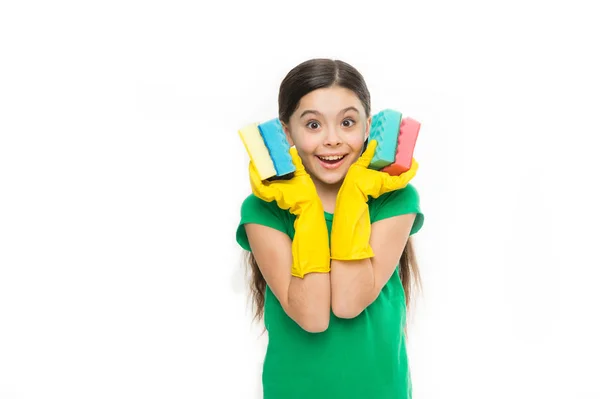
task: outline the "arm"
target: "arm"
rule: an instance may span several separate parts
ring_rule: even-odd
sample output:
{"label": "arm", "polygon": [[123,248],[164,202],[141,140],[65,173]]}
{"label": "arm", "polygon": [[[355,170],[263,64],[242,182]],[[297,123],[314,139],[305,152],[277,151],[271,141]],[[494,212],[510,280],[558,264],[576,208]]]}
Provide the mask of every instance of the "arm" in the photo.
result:
{"label": "arm", "polygon": [[275,229],[257,224],[247,224],[245,227],[252,252],[267,283],[281,304],[287,315],[306,331],[315,333],[325,331],[329,325],[330,307],[330,273],[308,273],[302,278],[291,275],[290,270],[293,262],[292,255],[292,242],[287,235]]}
{"label": "arm", "polygon": [[292,180],[268,182],[262,181],[253,163],[249,164],[250,179],[253,193],[266,202],[275,201],[280,209],[286,209],[295,216],[293,241],[283,232],[261,226],[249,226],[247,232],[251,249],[267,283],[280,302],[287,315],[305,330],[311,332],[322,332],[328,327],[330,310],[330,253],[327,227],[322,204],[312,180],[306,171],[295,148],[290,148],[290,154],[296,169]]}
{"label": "arm", "polygon": [[374,253],[374,257],[357,260],[331,260],[331,288],[333,313],[339,318],[353,318],[357,316],[378,297],[381,290],[391,276],[401,256],[409,237],[415,217],[414,213],[384,219],[373,224],[369,241]]}
{"label": "arm", "polygon": [[410,169],[398,176],[370,169],[369,164],[374,155],[377,142],[372,139],[363,154],[349,169],[337,195],[331,234],[331,254],[332,310],[338,317],[351,318],[359,314],[376,299],[382,288],[389,279],[406,245],[416,214],[412,213],[385,218],[371,225],[368,202],[368,197],[378,198],[385,193],[405,188],[418,170],[418,163],[413,159]]}

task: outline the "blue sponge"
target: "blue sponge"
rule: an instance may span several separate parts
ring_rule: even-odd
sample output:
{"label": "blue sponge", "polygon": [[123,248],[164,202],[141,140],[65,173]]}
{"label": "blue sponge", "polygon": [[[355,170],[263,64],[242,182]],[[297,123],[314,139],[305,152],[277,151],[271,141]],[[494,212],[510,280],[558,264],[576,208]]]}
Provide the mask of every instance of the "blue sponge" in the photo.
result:
{"label": "blue sponge", "polygon": [[261,135],[270,155],[276,170],[278,176],[283,176],[294,172],[295,168],[289,151],[290,147],[280,122],[278,118],[275,118],[258,125]]}
{"label": "blue sponge", "polygon": [[377,139],[377,145],[374,156],[369,166],[369,168],[378,170],[393,163],[396,157],[398,138],[402,116],[400,112],[390,109],[386,109],[374,115],[372,119],[371,128],[369,136],[369,140]]}

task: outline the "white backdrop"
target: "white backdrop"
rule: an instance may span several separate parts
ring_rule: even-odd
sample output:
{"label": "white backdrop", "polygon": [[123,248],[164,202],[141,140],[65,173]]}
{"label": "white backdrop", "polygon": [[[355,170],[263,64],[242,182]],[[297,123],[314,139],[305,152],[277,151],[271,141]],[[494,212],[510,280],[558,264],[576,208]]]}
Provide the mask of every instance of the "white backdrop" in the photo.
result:
{"label": "white backdrop", "polygon": [[0,399],[59,398],[260,398],[260,367],[267,337],[251,321],[240,254],[234,235],[242,200],[248,195],[247,156],[236,132],[244,124],[276,117],[279,82],[294,65],[313,57],[340,58],[358,67],[371,89],[374,113],[390,106],[423,123],[415,154],[421,168],[413,183],[420,191],[426,225],[415,237],[425,288],[411,317],[410,355],[415,399],[600,398],[599,254],[598,166],[599,102],[598,24],[591,9],[571,2],[394,2],[310,2],[149,2],[135,1],[76,2],[6,1],[0,7]]}

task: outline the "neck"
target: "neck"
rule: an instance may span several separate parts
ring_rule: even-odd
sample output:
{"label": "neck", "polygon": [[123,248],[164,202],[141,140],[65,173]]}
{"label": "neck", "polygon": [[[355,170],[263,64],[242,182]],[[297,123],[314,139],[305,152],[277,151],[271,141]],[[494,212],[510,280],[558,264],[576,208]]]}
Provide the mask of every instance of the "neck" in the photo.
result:
{"label": "neck", "polygon": [[325,212],[332,213],[334,212],[337,197],[340,187],[341,189],[342,182],[334,184],[326,184],[316,179],[313,179],[317,193],[322,203]]}

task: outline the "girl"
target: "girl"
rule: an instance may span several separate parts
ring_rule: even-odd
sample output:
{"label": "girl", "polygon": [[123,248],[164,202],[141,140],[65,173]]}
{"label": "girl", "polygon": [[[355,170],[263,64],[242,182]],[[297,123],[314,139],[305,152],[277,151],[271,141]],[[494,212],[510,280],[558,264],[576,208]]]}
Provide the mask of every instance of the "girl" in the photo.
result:
{"label": "girl", "polygon": [[419,283],[418,269],[413,257],[410,237],[422,227],[424,218],[420,209],[418,192],[410,182],[419,167],[414,159],[411,169],[398,177],[367,168],[377,145],[375,139],[367,142],[371,123],[370,94],[362,76],[355,68],[340,60],[314,59],[302,63],[291,70],[281,83],[279,95],[279,118],[289,142],[296,171],[292,180],[261,182],[253,163],[248,166],[253,193],[246,198],[241,207],[241,219],[237,232],[237,242],[248,252],[253,278],[252,287],[257,319],[263,316],[269,339],[262,374],[264,399],[324,398],[405,399],[413,397],[405,339],[406,313],[412,279]]}

